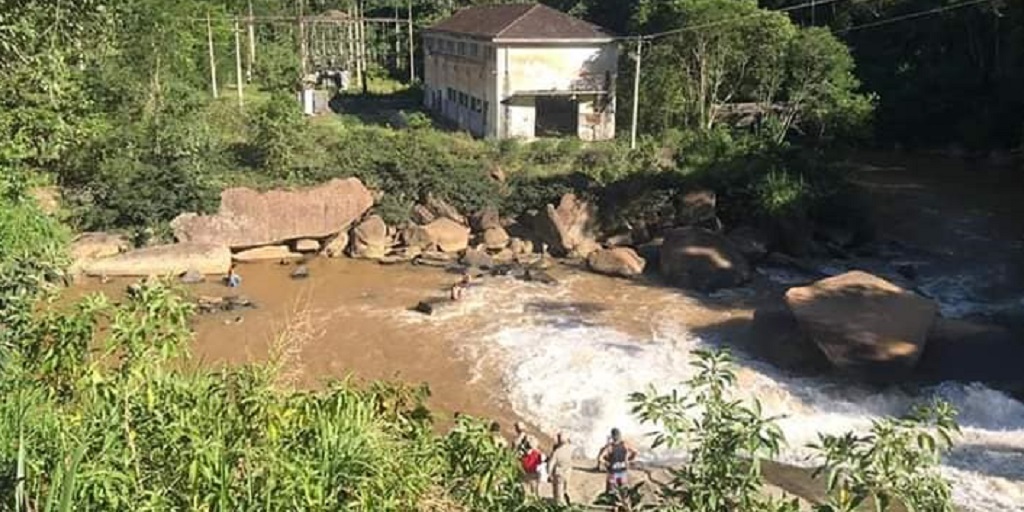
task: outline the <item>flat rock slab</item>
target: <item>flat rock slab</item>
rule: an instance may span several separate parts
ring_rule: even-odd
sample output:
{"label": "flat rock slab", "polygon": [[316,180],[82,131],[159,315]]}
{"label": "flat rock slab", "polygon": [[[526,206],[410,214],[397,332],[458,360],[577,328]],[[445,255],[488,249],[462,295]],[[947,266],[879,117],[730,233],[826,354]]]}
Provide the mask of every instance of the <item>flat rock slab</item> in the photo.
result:
{"label": "flat rock slab", "polygon": [[373,205],[373,196],[357,178],[337,179],[316,187],[297,190],[276,190],[261,192],[247,188],[231,188],[222,192],[219,212],[215,215],[182,214],[171,223],[176,239],[181,242],[210,243],[223,244],[235,249],[283,243],[289,240],[308,238],[326,238],[345,230]]}
{"label": "flat rock slab", "polygon": [[295,249],[297,252],[308,253],[313,253],[321,251],[321,244],[317,240],[311,239],[302,239],[295,242]]}
{"label": "flat rock slab", "polygon": [[813,340],[835,367],[873,381],[888,382],[905,378],[914,368],[922,354],[931,328],[936,319],[938,308],[936,303],[899,287],[883,279],[861,271],[854,271],[819,281],[809,286],[789,289],[786,294],[786,302],[796,317],[803,332]]}
{"label": "flat rock slab", "polygon": [[206,275],[225,274],[231,266],[232,252],[224,245],[192,243],[182,243],[149,247],[87,262],[83,270],[87,275],[94,276],[179,276],[191,270]]}
{"label": "flat rock slab", "polygon": [[303,256],[299,253],[292,252],[288,246],[266,246],[247,250],[236,253],[233,257],[236,262],[246,263],[262,261],[285,260],[300,260]]}

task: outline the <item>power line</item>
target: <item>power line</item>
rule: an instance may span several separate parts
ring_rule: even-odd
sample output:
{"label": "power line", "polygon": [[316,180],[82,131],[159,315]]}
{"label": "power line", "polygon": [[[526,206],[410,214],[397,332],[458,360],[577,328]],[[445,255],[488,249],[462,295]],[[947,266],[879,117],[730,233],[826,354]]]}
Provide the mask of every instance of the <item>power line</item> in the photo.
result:
{"label": "power line", "polygon": [[729,24],[736,22],[768,15],[779,12],[789,12],[806,8],[822,6],[836,3],[844,0],[814,0],[808,2],[774,10],[764,10],[752,15],[743,16],[696,25],[686,26],[666,31],[656,33],[637,36],[630,36],[619,38],[627,40],[651,40],[665,37],[688,31]]}
{"label": "power line", "polygon": [[871,28],[895,23],[927,16],[984,3],[988,3],[993,0],[972,0],[974,1],[965,2],[908,14],[873,22],[838,30],[834,33],[841,34],[853,31]]}

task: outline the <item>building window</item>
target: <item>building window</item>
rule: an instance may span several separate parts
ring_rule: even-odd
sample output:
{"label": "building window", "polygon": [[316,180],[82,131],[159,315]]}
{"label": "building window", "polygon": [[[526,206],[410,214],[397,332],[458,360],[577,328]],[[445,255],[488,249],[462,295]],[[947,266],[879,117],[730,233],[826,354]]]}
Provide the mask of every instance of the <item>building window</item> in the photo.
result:
{"label": "building window", "polygon": [[454,89],[450,88],[447,88],[447,97],[448,101],[453,102],[456,100],[456,95]]}
{"label": "building window", "polygon": [[458,42],[458,55],[463,57],[466,53],[466,43],[462,42]]}
{"label": "building window", "polygon": [[454,42],[448,39],[445,43],[446,49],[448,53],[454,53]]}
{"label": "building window", "polygon": [[469,53],[471,57],[475,58],[479,57],[479,45],[476,43],[471,43],[469,46]]}
{"label": "building window", "polygon": [[464,107],[467,106],[467,96],[465,93],[459,92],[458,95],[458,104]]}
{"label": "building window", "polygon": [[434,39],[429,37],[424,37],[424,42],[425,46],[427,49],[429,51],[434,49]]}

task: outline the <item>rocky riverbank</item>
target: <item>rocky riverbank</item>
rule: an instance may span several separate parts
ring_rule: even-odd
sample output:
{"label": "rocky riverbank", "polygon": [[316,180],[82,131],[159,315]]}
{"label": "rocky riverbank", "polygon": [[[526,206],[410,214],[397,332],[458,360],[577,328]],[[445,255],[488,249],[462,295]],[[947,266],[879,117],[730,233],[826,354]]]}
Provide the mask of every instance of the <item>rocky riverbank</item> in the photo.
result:
{"label": "rocky riverbank", "polygon": [[[705,190],[686,194],[674,220],[615,233],[604,232],[596,206],[570,193],[541,211],[532,211],[519,218],[506,218],[493,208],[467,215],[431,194],[413,208],[412,221],[390,226],[374,211],[375,195],[354,177],[305,189],[258,192],[240,187],[223,191],[219,213],[212,215],[183,214],[171,223],[177,243],[129,250],[125,241],[113,235],[96,232],[80,236],[73,245],[74,271],[97,277],[167,275],[195,284],[207,275],[219,280],[234,263],[245,265],[263,261],[295,266],[288,273],[294,278],[318,277],[309,267],[315,258],[349,258],[389,265],[409,263],[479,276],[513,276],[529,281],[557,284],[548,270],[553,261],[590,270],[596,273],[706,294],[749,286],[758,271],[782,267],[806,275],[755,315],[755,342],[750,351],[781,368],[812,375],[836,374],[870,383],[984,381],[1012,390],[1023,388],[1024,379],[1005,362],[1024,358],[1024,346],[999,327],[942,319],[937,302],[913,290],[913,266],[901,265],[884,278],[860,271],[837,275],[819,274],[810,262],[779,251],[797,245],[821,254],[871,253],[870,245],[857,244],[850,233],[808,231],[799,243],[792,242],[797,232],[773,233],[746,225],[727,231],[717,217],[715,195]],[[409,304],[422,313],[435,314],[451,305],[443,292],[431,294]],[[232,309],[238,302],[218,295],[203,297],[202,311]]]}

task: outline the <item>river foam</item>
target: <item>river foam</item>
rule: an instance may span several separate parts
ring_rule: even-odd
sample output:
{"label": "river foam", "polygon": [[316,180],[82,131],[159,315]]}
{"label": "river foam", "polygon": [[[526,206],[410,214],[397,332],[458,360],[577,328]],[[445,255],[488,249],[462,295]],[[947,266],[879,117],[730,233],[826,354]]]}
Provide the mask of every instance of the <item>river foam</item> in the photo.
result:
{"label": "river foam", "polygon": [[[508,280],[493,280],[475,287],[464,305],[443,317],[430,320],[459,333],[468,357],[476,361],[479,372],[498,372],[516,413],[547,433],[567,431],[575,438],[581,456],[592,457],[604,442],[610,427],[618,427],[638,445],[646,445],[650,426],[641,425],[631,414],[627,396],[652,384],[665,391],[692,375],[692,349],[711,346],[720,341],[703,329],[698,336],[686,325],[686,310],[696,307],[692,299],[672,291],[645,292],[642,302],[635,297],[602,297],[609,308],[627,308],[649,327],[648,332],[627,329],[587,306],[594,297],[581,297],[572,279],[558,289]],[[899,390],[877,391],[826,380],[791,377],[764,364],[740,357],[737,361],[738,393],[741,398],[760,401],[766,414],[781,417],[779,422],[789,445],[780,458],[785,462],[806,466],[814,463],[806,444],[816,440],[819,432],[832,433],[867,430],[875,418],[903,414],[914,404],[937,395],[950,401],[959,411],[963,433],[956,448],[945,458],[943,472],[954,484],[955,499],[964,509],[982,512],[1024,510],[1024,405],[1003,394],[980,385],[946,384],[914,394]],[[647,460],[673,459],[678,454],[643,450]]]}

